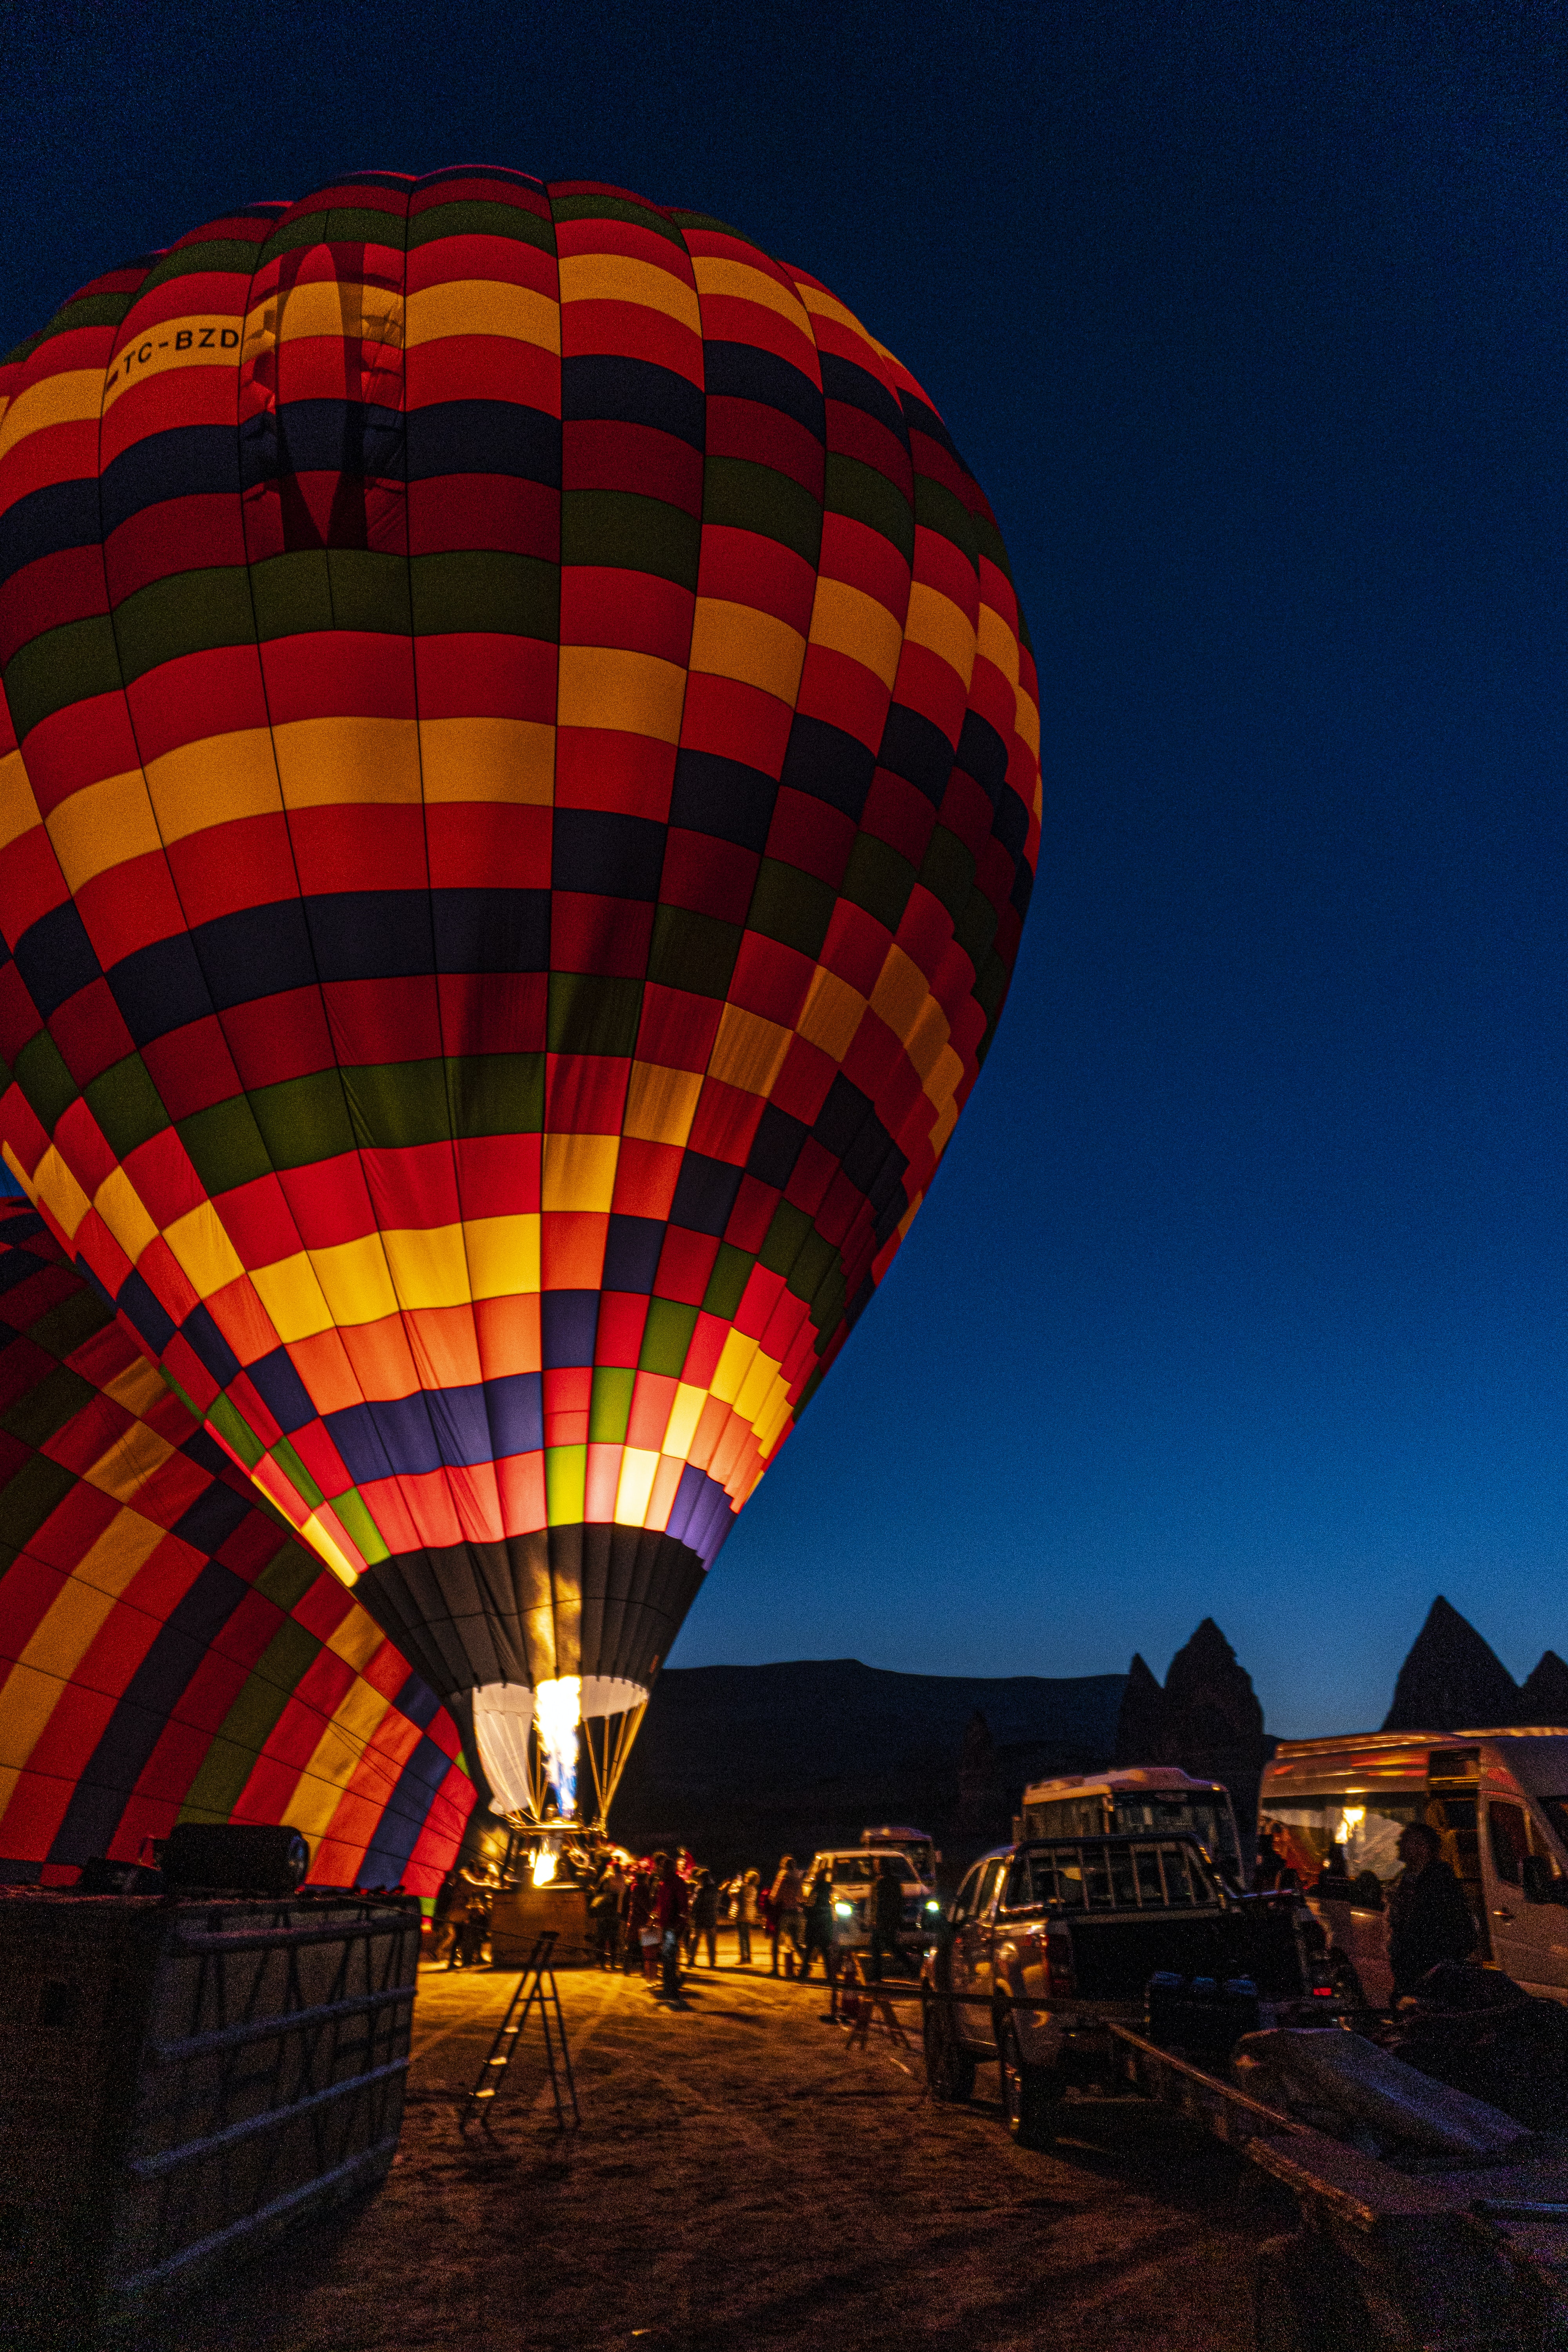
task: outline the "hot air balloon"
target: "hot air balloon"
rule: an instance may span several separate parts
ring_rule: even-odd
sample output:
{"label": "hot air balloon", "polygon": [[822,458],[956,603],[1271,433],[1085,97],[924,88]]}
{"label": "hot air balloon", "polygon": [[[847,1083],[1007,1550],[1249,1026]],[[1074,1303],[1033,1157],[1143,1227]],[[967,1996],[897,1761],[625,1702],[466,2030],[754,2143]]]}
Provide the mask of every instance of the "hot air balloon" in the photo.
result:
{"label": "hot air balloon", "polygon": [[0,1875],[68,1885],[91,1856],[134,1862],[180,1820],[282,1822],[306,1833],[315,1882],[396,1885],[431,1895],[457,1853],[476,1800],[450,1717],[366,1612],[272,1513],[172,1393],[96,1290],[71,1269],[36,1211],[0,1202]]}
{"label": "hot air balloon", "polygon": [[916,380],[824,286],[711,219],[602,185],[460,168],[423,177],[362,173],[289,205],[251,206],[89,284],[0,372],[0,919],[4,1154],[64,1245],[220,1443],[473,1728],[496,1806],[520,1822],[602,1817],[658,1665],[727,1533],[881,1278],[921,1200],[994,1033],[1032,885],[1041,816],[1036,671],[993,514]]}

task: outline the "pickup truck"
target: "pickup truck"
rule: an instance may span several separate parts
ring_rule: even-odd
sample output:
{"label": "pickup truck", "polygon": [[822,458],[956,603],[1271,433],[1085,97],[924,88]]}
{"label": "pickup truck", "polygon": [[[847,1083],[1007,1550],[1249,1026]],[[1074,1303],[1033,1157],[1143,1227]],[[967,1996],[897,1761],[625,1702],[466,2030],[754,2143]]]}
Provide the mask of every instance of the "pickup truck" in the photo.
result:
{"label": "pickup truck", "polygon": [[1222,1885],[1201,1843],[1189,1835],[1110,1836],[1027,1842],[988,1853],[965,1876],[942,1934],[923,1960],[925,2063],[932,2095],[952,2100],[969,2096],[978,2063],[999,2062],[1007,2126],[1023,2146],[1049,2145],[1061,2096],[1069,2082],[1106,2076],[1111,2066],[1110,2024],[1142,2025],[1151,1979],[1251,1980],[1257,2002],[1238,2032],[1260,2023],[1331,2021],[1343,2005],[1321,1949],[1325,1938],[1296,1898],[1237,1895]]}

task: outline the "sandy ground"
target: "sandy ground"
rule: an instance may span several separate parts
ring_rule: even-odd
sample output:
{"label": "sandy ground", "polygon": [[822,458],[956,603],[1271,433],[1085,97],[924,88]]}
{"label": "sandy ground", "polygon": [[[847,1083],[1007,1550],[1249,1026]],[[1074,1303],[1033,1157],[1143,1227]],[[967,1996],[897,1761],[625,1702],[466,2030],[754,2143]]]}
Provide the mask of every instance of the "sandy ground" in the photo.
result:
{"label": "sandy ground", "polygon": [[685,2008],[661,2007],[638,1980],[584,1972],[560,1978],[581,2102],[581,2128],[559,2132],[538,2043],[520,2054],[488,2131],[459,2131],[459,2110],[516,1977],[422,1970],[408,2108],[400,2154],[383,2190],[346,2216],[307,2231],[143,2341],[173,2352],[580,2352],[605,2346],[654,2352],[892,2346],[984,2352],[1251,2347],[1247,2256],[1277,2222],[1256,2172],[1192,2127],[1133,2100],[1089,2099],[1069,2107],[1068,2131],[1050,2155],[1015,2149],[1000,2120],[994,2068],[982,2068],[971,2105],[942,2105],[926,2096],[919,2053],[877,2033],[860,2049],[824,2018],[825,1991],[724,1967],[691,1977]]}

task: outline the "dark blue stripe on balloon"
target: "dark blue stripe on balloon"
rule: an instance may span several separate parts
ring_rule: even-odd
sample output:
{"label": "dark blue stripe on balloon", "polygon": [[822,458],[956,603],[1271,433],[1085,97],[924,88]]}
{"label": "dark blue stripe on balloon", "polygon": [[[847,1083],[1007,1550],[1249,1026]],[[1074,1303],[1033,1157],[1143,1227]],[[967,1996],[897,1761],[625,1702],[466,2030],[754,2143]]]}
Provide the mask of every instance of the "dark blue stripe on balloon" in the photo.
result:
{"label": "dark blue stripe on balloon", "polygon": [[558,489],[561,483],[561,426],[558,419],[531,408],[506,402],[464,401],[434,404],[409,411],[406,421],[407,478],[412,482],[456,474],[492,474],[530,480]]}
{"label": "dark blue stripe on balloon", "polygon": [[650,362],[619,355],[565,357],[562,362],[562,405],[563,421],[613,421],[643,425],[668,432],[700,452],[707,442],[704,393],[686,378]]}
{"label": "dark blue stripe on balloon", "polygon": [[542,1375],[526,1373],[461,1388],[419,1392],[405,1399],[364,1402],[325,1415],[325,1424],[354,1484],[365,1485],[388,1475],[422,1475],[442,1467],[463,1468],[542,1448],[543,1441]]}
{"label": "dark blue stripe on balloon", "polygon": [[777,354],[752,345],[721,341],[707,341],[703,354],[706,390],[710,396],[740,398],[772,407],[793,417],[820,442],[826,440],[826,408],[822,390],[805,374]]}
{"label": "dark blue stripe on balloon", "polygon": [[717,837],[761,854],[765,849],[777,794],[776,780],[763,772],[715,754],[687,749],[678,751],[669,816],[670,825]]}
{"label": "dark blue stripe on balloon", "polygon": [[71,549],[98,545],[101,531],[96,483],[89,478],[48,485],[24,497],[0,517],[0,585],[30,562]]}
{"label": "dark blue stripe on balloon", "polygon": [[826,397],[849,404],[878,419],[907,447],[907,430],[901,407],[889,388],[857,363],[826,351],[818,351]]}
{"label": "dark blue stripe on balloon", "polygon": [[153,505],[193,495],[236,495],[239,488],[239,458],[236,429],[231,425],[207,425],[176,427],[142,438],[110,463],[100,478],[102,536],[106,537],[121,524]]}
{"label": "dark blue stripe on balloon", "polygon": [[68,899],[34,923],[14,944],[14,958],[25,985],[41,1018],[47,1022],[56,1010],[78,991],[102,976],[100,963],[74,903]]}

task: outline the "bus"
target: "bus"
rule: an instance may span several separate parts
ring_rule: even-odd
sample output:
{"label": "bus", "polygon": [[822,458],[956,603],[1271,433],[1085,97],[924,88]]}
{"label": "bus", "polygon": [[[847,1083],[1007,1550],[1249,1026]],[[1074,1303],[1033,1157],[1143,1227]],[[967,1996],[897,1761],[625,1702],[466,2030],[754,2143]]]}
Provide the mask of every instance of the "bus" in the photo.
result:
{"label": "bus", "polygon": [[1187,1832],[1198,1837],[1221,1876],[1237,1889],[1247,1885],[1231,1796],[1222,1784],[1193,1778],[1177,1766],[1146,1766],[1112,1769],[1098,1774],[1059,1776],[1026,1788],[1015,1842],[1061,1836]]}

